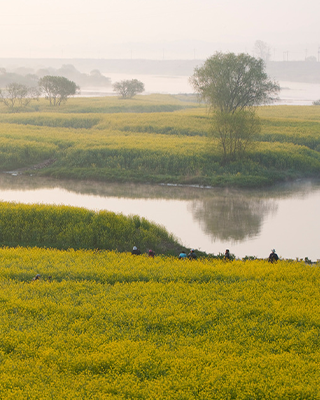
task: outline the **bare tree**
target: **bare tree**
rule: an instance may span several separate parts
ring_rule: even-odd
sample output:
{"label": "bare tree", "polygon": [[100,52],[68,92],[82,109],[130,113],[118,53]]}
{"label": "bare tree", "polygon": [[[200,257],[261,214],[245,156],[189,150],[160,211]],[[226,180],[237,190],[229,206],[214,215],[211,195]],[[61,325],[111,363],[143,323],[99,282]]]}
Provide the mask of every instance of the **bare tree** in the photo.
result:
{"label": "bare tree", "polygon": [[269,60],[270,62],[271,54],[270,47],[264,42],[260,40],[257,40],[254,45],[253,52],[255,57],[262,59],[266,64]]}
{"label": "bare tree", "polygon": [[6,86],[4,91],[0,90],[0,101],[4,103],[12,112],[18,111],[22,108],[27,106],[32,100],[38,100],[39,96],[39,92],[37,88],[29,87],[25,85],[17,83],[11,83]]}

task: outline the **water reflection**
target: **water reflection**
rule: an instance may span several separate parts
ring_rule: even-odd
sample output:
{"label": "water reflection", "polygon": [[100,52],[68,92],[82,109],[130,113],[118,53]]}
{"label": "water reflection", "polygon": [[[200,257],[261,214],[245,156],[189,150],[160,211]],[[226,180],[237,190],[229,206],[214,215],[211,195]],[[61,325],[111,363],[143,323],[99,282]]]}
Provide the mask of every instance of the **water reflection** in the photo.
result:
{"label": "water reflection", "polygon": [[99,210],[104,209],[125,214],[137,214],[164,226],[186,246],[200,249],[212,253],[224,252],[225,248],[230,247],[232,252],[238,256],[253,255],[266,258],[271,248],[275,247],[280,255],[287,258],[303,257],[307,256],[315,260],[320,257],[318,238],[320,234],[320,215],[318,208],[320,197],[320,182],[297,182],[293,184],[280,185],[271,189],[238,191],[234,190],[176,186],[123,184],[111,184],[86,181],[59,181],[52,179],[18,175],[0,174],[0,200],[28,203],[63,204]]}
{"label": "water reflection", "polygon": [[195,219],[199,221],[202,229],[206,234],[224,241],[231,241],[231,243],[244,240],[248,238],[256,237],[260,233],[263,220],[270,213],[275,213],[277,209],[277,204],[272,199],[268,200],[252,197],[245,196],[240,193],[234,193],[226,191],[213,198],[206,198],[202,200],[193,201],[190,206],[191,211]]}

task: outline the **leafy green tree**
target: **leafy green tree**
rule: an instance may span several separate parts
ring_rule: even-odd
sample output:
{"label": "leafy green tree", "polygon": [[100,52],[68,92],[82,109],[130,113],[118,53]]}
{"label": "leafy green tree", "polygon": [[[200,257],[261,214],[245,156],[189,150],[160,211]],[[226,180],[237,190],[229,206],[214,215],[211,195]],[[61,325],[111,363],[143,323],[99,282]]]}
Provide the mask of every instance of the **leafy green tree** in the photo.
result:
{"label": "leafy green tree", "polygon": [[123,80],[119,82],[114,83],[113,86],[113,90],[118,93],[123,97],[121,98],[131,98],[136,95],[136,94],[141,93],[145,90],[144,85],[142,82],[136,79],[131,79],[133,80]]}
{"label": "leafy green tree", "polygon": [[62,103],[67,101],[68,97],[76,94],[79,89],[75,82],[71,81],[65,77],[57,76],[49,76],[47,75],[39,80],[39,86],[41,90],[45,95],[45,98],[49,100],[50,105],[56,106]]}
{"label": "leafy green tree", "polygon": [[275,100],[280,88],[278,84],[270,79],[265,71],[265,65],[263,59],[257,59],[247,54],[238,54],[230,53],[224,54],[219,52],[206,60],[203,66],[196,68],[190,81],[195,90],[200,96],[200,98],[208,104],[213,112],[214,132],[219,137],[223,152],[224,160],[230,160],[242,157],[250,142],[254,139],[254,134],[258,132],[260,128],[259,120],[255,113],[255,106],[263,104],[267,104]]}
{"label": "leafy green tree", "polygon": [[13,82],[6,86],[5,90],[0,90],[0,101],[4,103],[10,110],[12,112],[17,112],[22,108],[27,106],[32,100],[38,100],[39,92],[37,88],[29,87],[25,85]]}

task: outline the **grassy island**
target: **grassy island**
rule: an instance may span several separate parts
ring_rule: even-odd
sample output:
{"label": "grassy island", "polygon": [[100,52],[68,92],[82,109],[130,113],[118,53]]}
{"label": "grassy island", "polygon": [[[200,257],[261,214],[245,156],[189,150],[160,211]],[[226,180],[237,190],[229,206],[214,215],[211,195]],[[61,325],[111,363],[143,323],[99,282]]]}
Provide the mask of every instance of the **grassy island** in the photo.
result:
{"label": "grassy island", "polygon": [[0,167],[2,171],[19,170],[24,172],[60,178],[88,179],[97,181],[194,184],[216,186],[256,187],[297,178],[316,177],[320,175],[320,115],[318,106],[274,106],[260,107],[258,113],[262,122],[262,131],[255,139],[255,146],[244,159],[226,164],[222,163],[222,155],[218,140],[210,137],[211,119],[204,106],[198,104],[194,96],[147,95],[124,100],[114,97],[90,98],[74,98],[59,107],[50,107],[43,99],[19,113],[9,113],[1,104],[0,125]]}

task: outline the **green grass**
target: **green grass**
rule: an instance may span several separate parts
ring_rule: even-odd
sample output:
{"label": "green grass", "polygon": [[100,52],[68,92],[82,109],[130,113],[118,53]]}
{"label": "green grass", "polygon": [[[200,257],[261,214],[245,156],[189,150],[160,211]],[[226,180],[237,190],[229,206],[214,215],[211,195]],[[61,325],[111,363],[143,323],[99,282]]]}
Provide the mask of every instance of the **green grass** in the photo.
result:
{"label": "green grass", "polygon": [[174,237],[167,232],[165,228],[149,222],[145,219],[138,216],[125,216],[105,211],[95,212],[80,208],[63,206],[28,205],[9,203],[0,203],[0,241],[2,245],[13,246],[26,246],[51,247],[61,249],[104,249],[122,251],[131,251],[134,244],[146,253],[151,248],[157,253],[170,254],[177,254],[183,248]]}
{"label": "green grass", "polygon": [[268,185],[284,180],[307,177],[318,177],[320,173],[320,118],[317,106],[279,106],[259,107],[258,112],[262,122],[262,130],[257,138],[253,148],[243,160],[224,165],[219,140],[210,138],[211,120],[204,106],[191,102],[188,96],[151,95],[137,97],[131,100],[122,100],[115,97],[70,99],[67,103],[59,107],[51,107],[42,99],[38,105],[39,111],[30,110],[26,112],[11,114],[7,112],[0,114],[0,169],[7,170],[30,167],[49,158],[56,161],[49,166],[32,173],[60,178],[87,179],[100,181],[172,183],[249,187]]}

